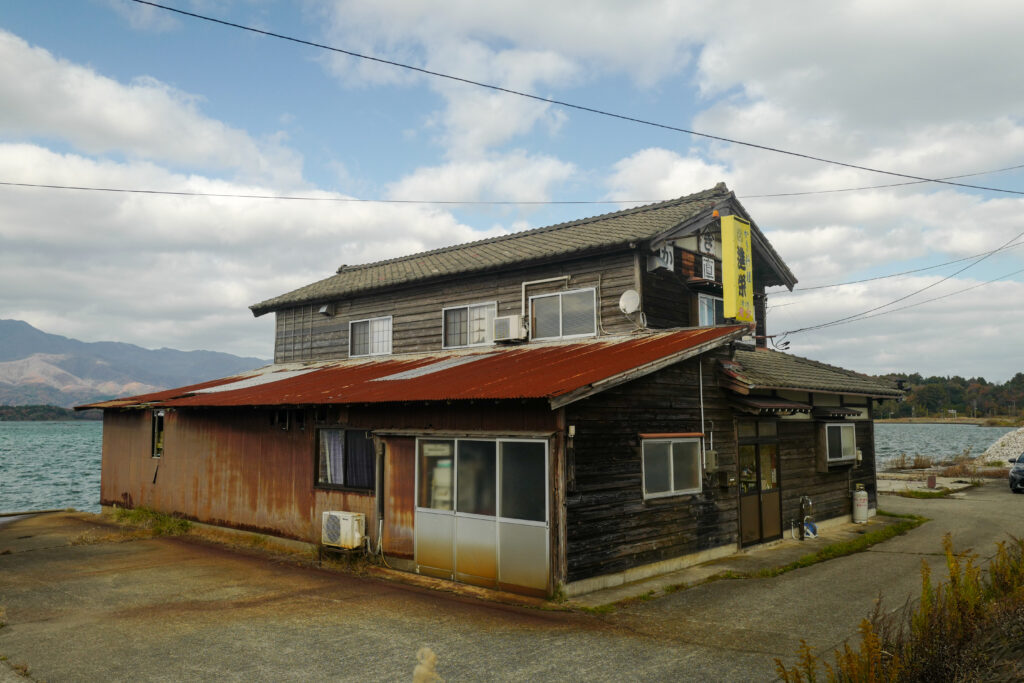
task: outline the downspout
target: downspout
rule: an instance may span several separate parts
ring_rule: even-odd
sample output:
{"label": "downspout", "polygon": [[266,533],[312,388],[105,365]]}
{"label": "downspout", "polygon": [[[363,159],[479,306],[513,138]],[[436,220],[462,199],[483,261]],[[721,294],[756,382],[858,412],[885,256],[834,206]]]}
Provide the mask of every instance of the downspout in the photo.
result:
{"label": "downspout", "polygon": [[[705,422],[704,405],[703,392],[702,357],[698,355],[699,389],[700,412],[701,418],[702,446],[702,461],[705,470],[707,468],[706,455],[706,446],[703,434],[705,427]],[[712,435],[712,449],[713,447],[713,433]]]}

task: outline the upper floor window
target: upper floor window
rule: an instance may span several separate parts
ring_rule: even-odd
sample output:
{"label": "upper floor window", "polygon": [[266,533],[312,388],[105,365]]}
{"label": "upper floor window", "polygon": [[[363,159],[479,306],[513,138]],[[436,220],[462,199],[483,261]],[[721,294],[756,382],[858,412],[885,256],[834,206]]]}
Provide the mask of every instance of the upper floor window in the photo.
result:
{"label": "upper floor window", "polygon": [[724,304],[722,298],[704,294],[698,294],[699,326],[703,327],[716,325],[724,323]]}
{"label": "upper floor window", "polygon": [[383,355],[390,354],[392,350],[392,318],[388,316],[350,322],[349,337],[349,356]]}
{"label": "upper floor window", "polygon": [[443,309],[443,347],[447,348],[491,344],[493,340],[493,321],[496,314],[496,303],[484,303]]}
{"label": "upper floor window", "polygon": [[594,288],[588,288],[531,297],[530,335],[532,339],[550,339],[571,337],[594,336],[596,332],[596,297]]}

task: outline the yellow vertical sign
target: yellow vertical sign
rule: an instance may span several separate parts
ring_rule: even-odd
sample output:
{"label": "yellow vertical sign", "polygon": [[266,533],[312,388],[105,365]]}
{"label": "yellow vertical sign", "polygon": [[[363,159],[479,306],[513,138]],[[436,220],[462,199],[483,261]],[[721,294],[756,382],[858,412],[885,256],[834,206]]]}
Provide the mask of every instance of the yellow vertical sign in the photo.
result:
{"label": "yellow vertical sign", "polygon": [[753,275],[750,230],[750,224],[735,216],[721,216],[722,250],[722,266],[724,309],[724,316],[742,322],[754,322],[753,291]]}

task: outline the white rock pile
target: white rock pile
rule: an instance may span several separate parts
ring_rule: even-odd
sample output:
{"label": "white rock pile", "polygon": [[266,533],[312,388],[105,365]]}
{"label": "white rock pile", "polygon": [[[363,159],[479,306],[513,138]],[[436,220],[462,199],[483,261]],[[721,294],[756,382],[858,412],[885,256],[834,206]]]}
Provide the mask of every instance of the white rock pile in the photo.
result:
{"label": "white rock pile", "polygon": [[983,453],[979,459],[982,462],[997,461],[1005,465],[1010,458],[1014,458],[1024,453],[1024,428],[1021,428],[1006,434],[994,443]]}

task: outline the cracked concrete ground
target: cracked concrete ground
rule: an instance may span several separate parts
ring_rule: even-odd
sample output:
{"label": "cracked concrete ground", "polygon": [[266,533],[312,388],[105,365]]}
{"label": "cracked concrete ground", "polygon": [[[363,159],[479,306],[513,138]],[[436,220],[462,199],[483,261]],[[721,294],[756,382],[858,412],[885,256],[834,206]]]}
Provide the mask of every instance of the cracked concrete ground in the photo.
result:
{"label": "cracked concrete ground", "polygon": [[182,539],[106,539],[89,515],[56,514],[17,518],[0,525],[0,606],[6,610],[6,626],[0,629],[0,655],[6,657],[0,680],[22,680],[11,667],[26,668],[30,677],[51,682],[106,680],[410,680],[418,647],[429,645],[438,655],[438,673],[447,681],[532,680],[772,680],[775,656],[792,662],[801,637],[816,647],[832,648],[853,635],[881,591],[893,609],[918,592],[920,561],[925,560],[942,576],[941,537],[949,530],[958,549],[971,549],[987,557],[1006,534],[1024,535],[1024,498],[995,483],[944,499],[882,498],[885,511],[924,514],[934,521],[864,552],[767,579],[723,580],[628,604],[603,614],[502,604],[465,595],[298,565],[256,552],[244,552]]}

